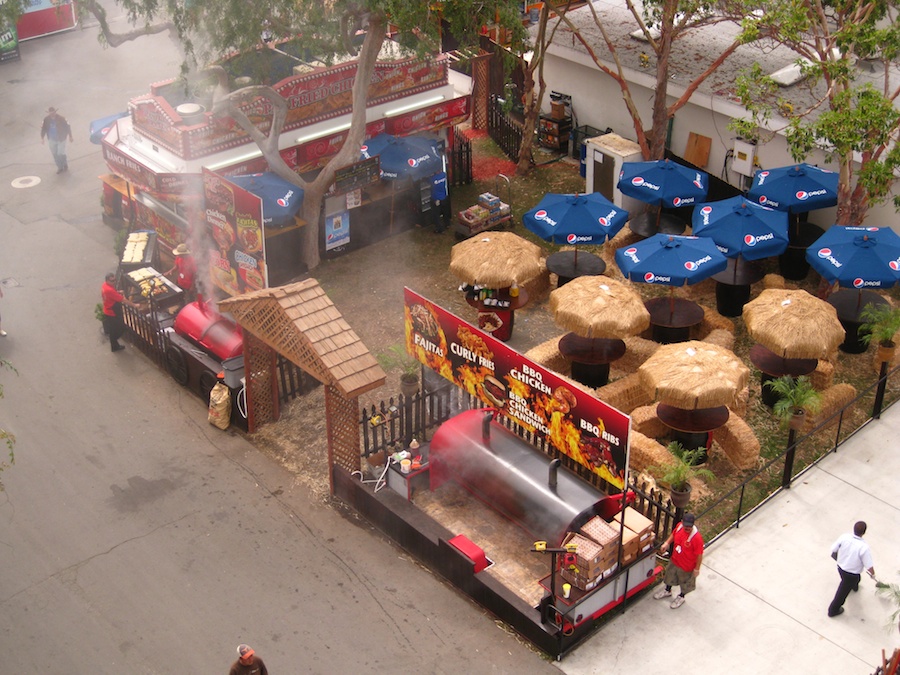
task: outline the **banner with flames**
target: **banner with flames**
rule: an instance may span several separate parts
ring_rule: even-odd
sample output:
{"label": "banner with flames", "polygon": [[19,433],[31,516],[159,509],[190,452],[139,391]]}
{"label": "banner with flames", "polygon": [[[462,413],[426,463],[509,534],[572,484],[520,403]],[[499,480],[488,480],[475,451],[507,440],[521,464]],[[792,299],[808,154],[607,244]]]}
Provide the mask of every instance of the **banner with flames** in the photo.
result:
{"label": "banner with flames", "polygon": [[409,289],[404,289],[406,350],[424,365],[510,418],[525,429],[543,436],[561,452],[617,488],[623,490],[628,462],[628,442],[631,420],[629,416],[604,403],[593,395],[567,381],[557,374],[531,361],[505,344]]}

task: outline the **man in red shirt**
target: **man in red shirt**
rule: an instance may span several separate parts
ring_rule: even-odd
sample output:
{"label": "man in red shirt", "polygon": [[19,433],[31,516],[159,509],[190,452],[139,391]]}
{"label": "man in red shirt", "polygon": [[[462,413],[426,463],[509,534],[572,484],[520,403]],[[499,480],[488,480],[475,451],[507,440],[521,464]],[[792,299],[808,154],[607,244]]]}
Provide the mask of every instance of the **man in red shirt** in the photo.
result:
{"label": "man in red shirt", "polygon": [[137,305],[126,298],[115,288],[115,273],[108,273],[101,287],[101,292],[103,308],[103,327],[109,338],[112,352],[116,352],[125,349],[124,345],[119,344],[118,339],[124,334],[125,326],[121,311],[121,303],[126,304],[136,309]]}
{"label": "man in red shirt", "polygon": [[174,266],[165,274],[169,277],[172,273],[177,272],[176,281],[177,285],[185,291],[185,298],[189,301],[193,301],[193,296],[194,280],[196,272],[196,264],[186,244],[182,243],[177,246],[173,249],[174,261]]}
{"label": "man in red shirt", "polygon": [[669,604],[673,610],[685,603],[685,595],[695,589],[703,556],[704,544],[702,536],[695,525],[695,518],[693,514],[686,513],[681,521],[661,546],[659,551],[664,552],[674,543],[670,563],[666,570],[664,581],[665,586],[654,594],[654,599],[661,599],[672,596],[672,586],[679,586],[681,592]]}

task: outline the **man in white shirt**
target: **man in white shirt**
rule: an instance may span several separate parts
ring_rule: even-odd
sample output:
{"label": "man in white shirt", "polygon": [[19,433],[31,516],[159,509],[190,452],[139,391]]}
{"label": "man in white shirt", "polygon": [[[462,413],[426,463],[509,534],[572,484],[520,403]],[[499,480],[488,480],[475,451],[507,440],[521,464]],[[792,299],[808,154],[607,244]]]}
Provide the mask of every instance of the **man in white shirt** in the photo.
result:
{"label": "man in white shirt", "polygon": [[843,604],[851,591],[857,591],[862,571],[866,570],[873,579],[875,574],[873,560],[869,546],[862,538],[868,528],[864,521],[855,522],[852,534],[848,533],[841,535],[832,547],[831,555],[836,561],[841,581],[833,599],[828,609],[828,617],[836,617],[844,612]]}

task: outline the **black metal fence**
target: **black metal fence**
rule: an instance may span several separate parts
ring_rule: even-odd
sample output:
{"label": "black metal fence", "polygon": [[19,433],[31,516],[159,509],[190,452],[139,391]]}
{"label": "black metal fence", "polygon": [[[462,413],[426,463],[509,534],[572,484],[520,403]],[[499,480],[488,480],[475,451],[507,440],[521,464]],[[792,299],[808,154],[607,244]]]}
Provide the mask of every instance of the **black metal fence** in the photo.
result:
{"label": "black metal fence", "polygon": [[497,95],[491,95],[488,108],[488,132],[493,141],[499,146],[508,157],[514,161],[518,161],[519,151],[522,143],[523,131],[522,125],[514,121],[503,109],[503,101]]}
{"label": "black metal fence", "polygon": [[456,128],[453,137],[453,143],[448,153],[449,177],[452,185],[460,185],[471,184],[473,177],[473,155],[471,142],[462,132],[459,128]]}

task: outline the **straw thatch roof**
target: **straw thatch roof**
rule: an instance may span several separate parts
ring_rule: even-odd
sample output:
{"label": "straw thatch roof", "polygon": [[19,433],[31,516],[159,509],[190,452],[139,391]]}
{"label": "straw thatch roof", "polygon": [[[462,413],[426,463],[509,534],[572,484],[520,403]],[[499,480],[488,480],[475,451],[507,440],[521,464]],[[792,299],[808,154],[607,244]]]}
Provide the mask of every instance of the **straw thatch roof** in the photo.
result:
{"label": "straw thatch roof", "polygon": [[733,352],[709,343],[698,341],[689,341],[661,346],[638,370],[641,384],[657,401],[683,409],[711,408],[724,405],[732,406],[739,392],[748,385],[749,369]]}
{"label": "straw thatch roof", "polygon": [[803,290],[769,289],[762,291],[759,296],[744,306],[743,316],[749,335],[759,343],[782,358],[826,358],[835,351],[845,338],[845,332],[837,316],[836,309],[826,302],[815,297]]}
{"label": "straw thatch roof", "polygon": [[650,316],[641,297],[631,286],[604,276],[587,276],[574,279],[550,293],[549,309],[553,312],[556,323],[561,327],[586,338],[608,338],[619,339],[640,333],[650,326]]}
{"label": "straw thatch roof", "polygon": [[454,245],[451,251],[450,271],[467,284],[477,284],[492,288],[506,288],[515,283],[520,285],[540,274],[542,270],[541,263],[542,249],[535,244],[515,234],[507,232],[486,232]]}

